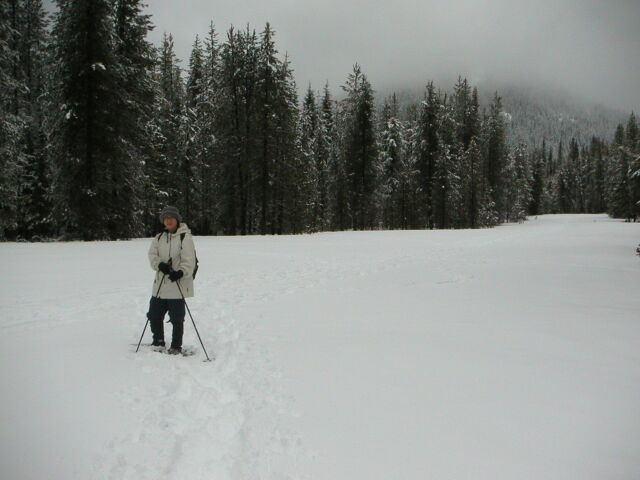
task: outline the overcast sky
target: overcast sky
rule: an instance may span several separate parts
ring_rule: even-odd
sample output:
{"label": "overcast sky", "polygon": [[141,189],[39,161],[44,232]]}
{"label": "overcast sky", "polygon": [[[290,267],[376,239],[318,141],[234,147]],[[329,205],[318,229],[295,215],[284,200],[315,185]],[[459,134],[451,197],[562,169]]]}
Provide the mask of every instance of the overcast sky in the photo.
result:
{"label": "overcast sky", "polygon": [[244,27],[248,22],[260,32],[268,20],[276,32],[276,44],[281,53],[288,52],[299,88],[305,89],[309,82],[319,90],[327,79],[335,94],[356,62],[360,63],[376,90],[414,88],[434,79],[439,87],[448,89],[459,73],[473,82],[511,83],[525,81],[533,85],[569,88],[577,94],[602,104],[627,111],[640,109],[640,0],[404,0],[189,0],[147,0],[156,28],[150,39],[158,44],[164,31],[171,32],[175,38],[176,51],[186,67],[191,46],[196,34],[205,35],[212,20],[222,39],[229,26]]}

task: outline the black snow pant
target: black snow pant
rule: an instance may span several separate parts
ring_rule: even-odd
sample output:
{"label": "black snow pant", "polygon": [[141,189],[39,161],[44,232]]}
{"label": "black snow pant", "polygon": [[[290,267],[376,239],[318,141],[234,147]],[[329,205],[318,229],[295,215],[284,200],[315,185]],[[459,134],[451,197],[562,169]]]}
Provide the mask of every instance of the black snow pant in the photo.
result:
{"label": "black snow pant", "polygon": [[183,299],[163,299],[156,297],[151,297],[149,309],[146,317],[149,319],[154,341],[164,341],[164,328],[163,321],[166,313],[169,312],[169,320],[173,326],[171,346],[173,348],[181,347],[183,336],[185,312],[185,303]]}

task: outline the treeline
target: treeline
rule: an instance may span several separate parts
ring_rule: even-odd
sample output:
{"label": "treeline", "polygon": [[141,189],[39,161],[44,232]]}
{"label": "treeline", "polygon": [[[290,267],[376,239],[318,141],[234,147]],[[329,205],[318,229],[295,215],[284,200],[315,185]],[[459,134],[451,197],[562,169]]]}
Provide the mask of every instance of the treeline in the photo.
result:
{"label": "treeline", "polygon": [[589,144],[547,145],[543,138],[535,145],[508,146],[502,102],[497,92],[488,108],[480,108],[477,90],[461,77],[450,93],[428,83],[422,102],[401,106],[394,95],[378,107],[370,82],[357,64],[347,77],[338,100],[326,84],[320,93],[309,87],[300,103],[289,60],[278,53],[270,24],[261,31],[231,28],[220,38],[212,24],[204,39],[196,36],[186,70],[181,68],[169,34],[157,49],[145,39],[153,26],[140,0],[60,0],[50,29],[40,0],[7,0],[0,8],[0,101],[2,120],[0,127],[0,238],[116,239],[150,235],[158,231],[157,213],[166,203],[178,206],[196,234],[278,234],[353,229],[481,228],[548,212],[607,212],[616,217],[633,218],[640,209],[640,144],[635,116],[618,129],[611,143],[595,137]]}

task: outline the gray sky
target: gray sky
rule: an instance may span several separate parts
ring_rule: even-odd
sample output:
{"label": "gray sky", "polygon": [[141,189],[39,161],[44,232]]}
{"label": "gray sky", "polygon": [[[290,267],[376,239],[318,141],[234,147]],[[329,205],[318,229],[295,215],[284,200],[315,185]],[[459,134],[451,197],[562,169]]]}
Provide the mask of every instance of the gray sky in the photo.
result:
{"label": "gray sky", "polygon": [[459,73],[475,84],[525,82],[530,85],[568,88],[579,96],[625,111],[640,111],[640,0],[411,0],[215,0],[147,0],[156,28],[150,39],[157,44],[165,31],[173,33],[177,53],[186,68],[191,46],[196,34],[205,35],[212,20],[222,40],[230,24],[243,29],[248,22],[260,32],[268,20],[276,31],[276,44],[282,55],[288,51],[299,88],[304,90],[310,81],[314,89],[320,89],[327,79],[333,92],[337,93],[355,62],[359,62],[376,90],[415,88],[434,78],[438,87],[449,89]]}

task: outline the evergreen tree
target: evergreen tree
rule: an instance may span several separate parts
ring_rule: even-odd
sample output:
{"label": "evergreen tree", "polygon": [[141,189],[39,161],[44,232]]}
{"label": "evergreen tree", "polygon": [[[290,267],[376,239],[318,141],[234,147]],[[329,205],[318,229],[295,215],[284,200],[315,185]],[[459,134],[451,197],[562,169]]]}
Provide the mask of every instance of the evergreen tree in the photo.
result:
{"label": "evergreen tree", "polygon": [[484,225],[481,221],[481,212],[484,207],[483,203],[487,200],[484,196],[484,180],[482,172],[482,155],[475,135],[471,140],[469,147],[464,153],[463,162],[463,186],[464,204],[467,215],[465,226],[472,228],[477,228]]}
{"label": "evergreen tree", "polygon": [[503,180],[503,171],[505,167],[507,153],[506,136],[501,99],[496,92],[488,115],[483,124],[484,131],[482,135],[483,141],[482,147],[484,160],[484,173],[487,183],[487,187],[490,195],[500,215],[501,219],[504,219],[507,208],[505,201],[505,190],[506,186]]}
{"label": "evergreen tree", "polygon": [[242,56],[239,35],[232,26],[227,32],[227,39],[220,48],[220,102],[216,111],[217,115],[216,122],[219,137],[218,148],[222,161],[220,167],[219,192],[221,199],[221,216],[220,220],[223,233],[228,234],[236,234],[238,230],[238,184],[237,179],[240,154],[240,147],[242,102],[240,97],[241,75],[240,77]]}
{"label": "evergreen tree", "polygon": [[629,219],[633,218],[635,222],[640,214],[640,133],[635,115],[632,111],[630,115],[625,132],[626,141],[625,148],[625,154],[629,160],[628,174],[629,180]]}
{"label": "evergreen tree", "polygon": [[418,121],[419,111],[417,105],[410,105],[406,111],[406,122],[404,122],[403,135],[403,152],[399,178],[400,178],[400,202],[401,216],[403,220],[402,228],[411,229],[416,229],[420,228],[421,222],[420,216],[421,208],[420,202],[422,198],[420,194],[419,176],[419,172],[416,166],[419,136]]}
{"label": "evergreen tree", "polygon": [[555,176],[553,150],[551,146],[549,146],[545,155],[545,173],[544,187],[542,201],[542,213],[553,213],[557,211],[554,202],[555,181],[553,176]]}
{"label": "evergreen tree", "polygon": [[8,235],[13,235],[18,225],[18,183],[23,155],[21,145],[24,122],[20,115],[18,104],[19,92],[24,91],[25,86],[20,74],[19,65],[19,13],[18,0],[12,0],[5,2],[0,2],[0,239],[4,239]]}
{"label": "evergreen tree", "polygon": [[47,69],[46,65],[49,42],[46,17],[41,0],[25,0],[20,4],[19,42],[18,61],[20,66],[17,80],[24,86],[20,89],[18,103],[22,129],[20,139],[21,161],[19,166],[17,182],[18,216],[17,234],[25,238],[37,238],[52,234],[50,190],[50,181],[51,171],[47,155],[45,130],[47,102],[43,101],[47,93],[46,89]]}
{"label": "evergreen tree", "polygon": [[629,117],[625,132],[625,145],[629,150],[631,152],[636,152],[640,146],[638,144],[640,141],[640,135],[638,126],[634,111],[632,112]]}
{"label": "evergreen tree", "polygon": [[612,217],[629,219],[632,215],[632,198],[630,184],[630,170],[628,150],[626,149],[627,141],[623,124],[618,124],[611,149],[610,168],[608,179],[608,212]]}
{"label": "evergreen tree", "polygon": [[380,170],[379,175],[381,179],[380,186],[382,200],[381,210],[383,215],[382,222],[383,227],[392,229],[407,228],[407,184],[405,158],[404,124],[399,120],[399,106],[395,92],[391,99],[386,101],[382,113],[382,124],[380,130]]}
{"label": "evergreen tree", "polygon": [[546,163],[546,140],[543,139],[542,147],[540,151],[535,150],[533,153],[532,172],[531,195],[531,203],[529,204],[528,213],[531,215],[538,215],[544,213],[544,201],[546,173],[547,168]]}
{"label": "evergreen tree", "polygon": [[202,180],[200,176],[202,170],[201,166],[203,153],[198,142],[200,135],[199,129],[201,125],[200,119],[203,115],[201,98],[204,90],[204,53],[198,36],[196,36],[189,61],[189,74],[185,88],[185,99],[183,113],[180,118],[180,159],[179,174],[183,184],[179,187],[181,194],[179,203],[186,218],[194,219],[193,225],[195,233],[200,233],[202,219],[200,213],[202,209],[198,202],[201,198]]}
{"label": "evergreen tree", "polygon": [[558,213],[571,213],[574,211],[575,203],[575,179],[574,172],[572,168],[572,162],[569,158],[565,161],[562,156],[561,151],[559,151],[558,171],[555,180],[555,202]]}
{"label": "evergreen tree", "polygon": [[221,196],[220,181],[221,173],[220,136],[221,126],[217,122],[223,119],[217,114],[220,103],[220,48],[214,26],[211,22],[204,44],[204,62],[202,78],[202,90],[197,101],[197,110],[195,148],[200,157],[198,164],[200,168],[199,177],[200,185],[199,214],[197,225],[202,234],[214,234],[221,230],[220,218],[221,212]]}
{"label": "evergreen tree", "polygon": [[136,171],[130,160],[130,153],[119,135],[120,114],[126,108],[127,98],[121,86],[126,83],[122,65],[116,53],[117,38],[115,34],[112,3],[108,0],[60,0],[54,29],[56,65],[54,90],[55,100],[61,107],[56,116],[53,135],[56,164],[55,187],[57,198],[57,218],[67,237],[89,239],[125,238],[138,233],[138,224],[136,220]]}
{"label": "evergreen tree", "polygon": [[[483,185],[483,179],[480,152],[477,140],[480,134],[480,126],[478,92],[475,87],[472,92],[467,80],[460,77],[454,88],[453,101],[453,106],[457,130],[456,137],[459,147],[458,155],[461,169],[459,173],[460,177],[458,183],[461,189],[460,194],[463,202],[460,206],[461,211],[459,215],[458,225],[474,228],[478,227],[479,211],[480,213]],[[475,149],[470,149],[472,142]]]}
{"label": "evergreen tree", "polygon": [[236,149],[231,159],[233,163],[232,167],[235,171],[236,215],[234,221],[237,233],[244,235],[252,233],[255,219],[254,214],[251,210],[254,205],[254,166],[257,161],[259,147],[256,134],[257,126],[256,118],[257,112],[257,91],[256,84],[259,53],[258,39],[255,31],[248,27],[245,31],[236,33],[233,48],[238,67],[233,74],[234,78],[232,82],[235,123],[234,140]]}
{"label": "evergreen tree", "polygon": [[417,128],[416,166],[419,173],[420,200],[422,224],[427,228],[433,228],[435,224],[433,209],[434,195],[434,179],[436,164],[440,148],[439,143],[438,131],[440,107],[440,101],[439,96],[436,92],[434,84],[430,82],[427,86],[426,97],[421,104]]}
{"label": "evergreen tree", "polygon": [[278,58],[271,26],[267,24],[258,41],[255,31],[236,32],[232,26],[227,35],[227,41],[220,47],[218,100],[216,110],[217,154],[220,158],[219,193],[222,198],[221,221],[224,231],[229,234],[268,233],[283,233],[304,230],[308,220],[305,216],[305,193],[307,186],[299,153],[298,110],[293,74],[287,59],[283,61]]}
{"label": "evergreen tree", "polygon": [[334,105],[327,82],[325,86],[319,110],[316,159],[317,163],[317,180],[318,186],[316,224],[321,231],[329,229],[331,224],[332,212],[332,205],[329,198],[334,190],[335,178],[331,172],[336,163],[337,159],[334,122]]}
{"label": "evergreen tree", "polygon": [[455,113],[455,119],[457,126],[457,141],[461,143],[464,150],[467,150],[473,138],[479,135],[479,103],[477,90],[475,87],[472,92],[466,78],[459,77],[457,83],[454,88],[453,101]]}
{"label": "evergreen tree", "polygon": [[150,172],[155,188],[155,194],[154,205],[171,204],[180,206],[181,189],[179,183],[182,148],[181,150],[181,126],[183,122],[182,117],[184,109],[184,86],[178,60],[174,52],[174,46],[172,34],[164,34],[161,46],[159,50],[156,71],[157,92],[155,109],[156,115],[156,155]]}
{"label": "evergreen tree", "polygon": [[445,95],[439,116],[438,143],[440,147],[436,160],[434,174],[434,186],[433,207],[435,226],[441,229],[464,227],[465,219],[463,191],[463,186],[461,176],[461,159],[462,145],[457,138],[457,124],[455,120],[455,112],[454,105],[449,104]]}
{"label": "evergreen tree", "polygon": [[349,212],[352,228],[361,230],[373,228],[375,219],[375,209],[372,202],[376,184],[376,164],[377,152],[375,127],[373,90],[368,80],[361,70],[357,63],[343,88],[347,96],[343,103],[343,113],[346,123],[344,152],[345,164],[348,181]]}
{"label": "evergreen tree", "polygon": [[343,100],[339,105],[332,100],[327,85],[325,88],[322,110],[322,120],[323,128],[327,135],[327,152],[329,164],[328,166],[330,182],[328,188],[331,230],[347,230],[350,226],[349,218],[348,189],[348,183],[345,154],[346,130],[347,118]]}
{"label": "evergreen tree", "polygon": [[259,113],[259,95],[257,86],[260,47],[256,31],[247,26],[246,30],[239,36],[242,55],[240,99],[242,107],[241,148],[238,166],[239,218],[240,234],[244,235],[254,233],[256,228],[257,213],[255,209],[256,203],[255,167],[258,161],[260,148],[257,135],[257,117]]}
{"label": "evergreen tree", "polygon": [[116,0],[114,6],[116,42],[115,50],[121,72],[121,94],[124,98],[116,129],[121,142],[127,146],[123,160],[126,164],[134,184],[131,188],[130,201],[135,210],[135,218],[142,220],[141,230],[137,229],[136,233],[155,234],[154,228],[157,224],[157,214],[161,204],[153,201],[155,186],[148,172],[148,167],[153,165],[155,153],[153,141],[155,131],[154,118],[154,108],[156,88],[153,72],[156,59],[154,48],[147,40],[147,35],[153,28],[150,15],[141,13],[146,5],[140,0]]}
{"label": "evergreen tree", "polygon": [[277,108],[281,93],[278,76],[283,63],[278,59],[274,38],[275,33],[268,22],[261,34],[261,38],[258,61],[258,75],[257,79],[259,92],[258,108],[259,150],[258,159],[259,169],[258,192],[260,217],[259,224],[259,231],[263,235],[274,231],[273,219],[274,215],[274,207],[272,186],[274,182],[276,155],[276,131],[278,123],[277,117],[278,113]]}
{"label": "evergreen tree", "polygon": [[526,153],[526,149],[524,145],[520,144],[508,155],[506,166],[504,170],[505,200],[506,209],[505,214],[506,221],[511,222],[521,222],[525,220],[529,206],[532,200],[531,188],[532,180],[528,159]]}
{"label": "evergreen tree", "polygon": [[274,221],[275,228],[273,233],[302,233],[308,223],[306,203],[309,181],[308,173],[310,166],[303,158],[300,149],[299,140],[300,136],[299,127],[297,89],[288,57],[286,55],[278,72],[279,95],[276,106],[277,116],[277,122],[275,131],[276,145],[276,175],[274,183],[274,194],[276,199]]}
{"label": "evergreen tree", "polygon": [[591,159],[591,166],[589,178],[588,197],[588,202],[589,206],[588,211],[594,213],[603,213],[606,209],[606,201],[605,197],[606,191],[606,176],[605,151],[606,147],[604,143],[596,137],[592,137],[589,154]]}
{"label": "evergreen tree", "polygon": [[316,97],[310,85],[303,101],[300,119],[300,145],[302,157],[302,161],[306,171],[305,177],[307,181],[306,185],[305,194],[307,200],[305,206],[307,210],[304,215],[309,218],[308,231],[319,231],[322,227],[320,199],[319,198],[319,183],[320,173],[318,157],[320,120],[319,113],[316,103]]}
{"label": "evergreen tree", "polygon": [[566,213],[583,213],[581,194],[581,161],[579,145],[576,139],[572,138],[569,145],[569,149],[565,166],[567,185],[567,193],[568,197],[566,201],[569,207]]}

